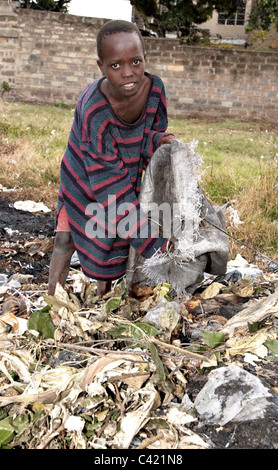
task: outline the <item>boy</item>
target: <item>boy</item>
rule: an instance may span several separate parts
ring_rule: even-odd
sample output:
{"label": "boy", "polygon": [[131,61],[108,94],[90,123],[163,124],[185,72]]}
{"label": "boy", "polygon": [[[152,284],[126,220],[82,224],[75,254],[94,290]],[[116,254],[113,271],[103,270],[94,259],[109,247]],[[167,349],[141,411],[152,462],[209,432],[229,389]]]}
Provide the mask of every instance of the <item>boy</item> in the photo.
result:
{"label": "boy", "polygon": [[[76,106],[75,115],[66,151],[61,163],[61,180],[58,201],[58,214],[55,240],[49,274],[49,294],[54,295],[56,283],[65,284],[73,251],[77,251],[83,272],[89,277],[97,280],[98,295],[102,296],[111,289],[111,282],[125,275],[130,244],[145,258],[150,258],[157,250],[164,251],[168,241],[154,230],[140,210],[138,199],[141,185],[142,174],[154,152],[161,145],[172,142],[173,134],[166,133],[167,125],[167,113],[164,86],[160,78],[145,72],[145,51],[143,41],[137,26],[129,22],[116,20],[106,23],[100,30],[97,37],[98,65],[104,77],[89,85],[81,95]],[[132,222],[126,228],[125,219],[127,213],[131,215]],[[94,229],[97,225],[99,229],[96,236]]]}

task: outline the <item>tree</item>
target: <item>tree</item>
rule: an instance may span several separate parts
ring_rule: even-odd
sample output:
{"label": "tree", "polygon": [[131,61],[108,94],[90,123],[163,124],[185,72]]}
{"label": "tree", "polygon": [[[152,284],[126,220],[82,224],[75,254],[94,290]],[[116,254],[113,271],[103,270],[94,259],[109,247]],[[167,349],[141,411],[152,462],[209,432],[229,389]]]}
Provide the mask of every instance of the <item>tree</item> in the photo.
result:
{"label": "tree", "polygon": [[68,4],[72,1],[70,0],[60,0],[56,1],[52,0],[19,0],[22,8],[41,10],[47,10],[55,12],[60,12],[67,13],[68,9]]}
{"label": "tree", "polygon": [[224,12],[228,16],[236,11],[238,7],[242,4],[242,0],[161,0],[158,2],[155,0],[130,0],[131,4],[144,20],[145,26],[149,29],[155,30],[159,36],[165,36],[165,32],[177,32],[177,36],[188,36],[195,27],[211,18],[214,10]]}
{"label": "tree", "polygon": [[276,29],[278,32],[278,4],[277,0],[257,0],[251,11],[247,28],[250,32],[251,30],[256,29],[269,30],[271,24],[275,24]]}

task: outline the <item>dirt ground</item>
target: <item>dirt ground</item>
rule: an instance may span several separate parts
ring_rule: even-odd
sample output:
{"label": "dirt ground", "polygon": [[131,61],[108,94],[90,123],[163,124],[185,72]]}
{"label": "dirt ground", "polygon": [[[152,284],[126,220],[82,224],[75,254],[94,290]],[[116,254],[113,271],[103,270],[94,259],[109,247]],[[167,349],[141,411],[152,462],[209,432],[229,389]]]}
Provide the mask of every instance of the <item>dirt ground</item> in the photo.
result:
{"label": "dirt ground", "polygon": [[[54,194],[52,200],[44,201],[52,209],[50,213],[31,213],[16,210],[12,205],[15,200],[28,198],[39,201],[39,193],[4,192],[0,190],[0,274],[4,274],[9,277],[16,273],[32,275],[31,283],[39,286],[47,284],[48,270],[53,244],[53,233],[55,214],[55,203],[56,197]],[[265,418],[235,423],[231,422],[224,426],[210,426],[191,423],[191,429],[212,442],[214,448],[221,449],[278,449],[278,399],[272,407]],[[264,384],[271,389],[275,388],[277,397],[278,379],[278,362],[270,362],[262,361],[256,368],[249,364],[245,364],[244,368],[255,375],[257,375]],[[207,381],[206,373],[200,375],[197,370],[196,376],[192,375],[187,387],[189,397],[192,401]],[[226,305],[226,314],[233,315],[233,305]],[[221,315],[225,314],[222,307]],[[214,314],[220,313],[216,311]]]}
{"label": "dirt ground", "polygon": [[[55,216],[55,211],[52,204],[50,208],[52,212],[46,213],[41,212],[33,213],[16,210],[12,204],[17,200],[32,200],[39,201],[39,194],[14,191],[9,193],[0,192],[0,254],[1,266],[0,273],[10,276],[16,273],[27,274],[33,276],[32,282],[38,284],[47,283],[48,275],[48,268],[52,251]],[[49,241],[46,252],[42,256],[32,251],[26,247],[26,243],[31,243],[36,240],[40,241],[41,246],[45,240]]]}

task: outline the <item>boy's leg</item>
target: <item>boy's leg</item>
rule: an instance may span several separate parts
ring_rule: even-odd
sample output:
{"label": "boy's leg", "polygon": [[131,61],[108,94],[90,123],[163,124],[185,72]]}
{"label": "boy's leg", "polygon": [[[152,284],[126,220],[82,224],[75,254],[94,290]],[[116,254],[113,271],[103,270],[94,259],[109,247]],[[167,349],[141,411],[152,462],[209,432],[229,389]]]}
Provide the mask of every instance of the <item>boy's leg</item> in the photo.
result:
{"label": "boy's leg", "polygon": [[97,295],[102,296],[109,292],[110,291],[112,286],[112,282],[110,281],[97,281]]}
{"label": "boy's leg", "polygon": [[[75,250],[72,238],[70,232],[58,231],[55,236],[54,248],[51,259],[49,271],[48,292],[49,295],[54,295],[57,282],[58,282],[64,287],[69,272],[70,266],[71,258]],[[102,296],[109,292],[112,286],[112,281],[97,281],[97,295]]]}
{"label": "boy's leg", "polygon": [[[49,272],[48,295],[54,295],[57,282],[59,282],[64,288],[70,267],[71,258],[75,250],[74,244],[71,235],[67,216],[65,206],[63,206],[60,211],[58,218],[58,222],[53,251],[50,264]],[[97,281],[97,295],[102,296],[109,292],[111,290],[112,282],[110,281]]]}
{"label": "boy's leg", "polygon": [[49,271],[48,294],[50,295],[54,295],[57,282],[64,286],[69,272],[71,259],[73,252],[74,254],[75,249],[72,238],[70,232],[62,231],[58,231],[55,236],[54,247],[51,259]]}

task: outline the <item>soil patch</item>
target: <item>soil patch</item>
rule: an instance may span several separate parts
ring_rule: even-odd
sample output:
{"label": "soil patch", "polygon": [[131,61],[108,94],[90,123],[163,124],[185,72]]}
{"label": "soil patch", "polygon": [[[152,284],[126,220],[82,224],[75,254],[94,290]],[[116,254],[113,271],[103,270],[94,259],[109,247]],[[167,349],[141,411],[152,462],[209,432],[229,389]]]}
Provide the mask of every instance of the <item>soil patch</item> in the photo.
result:
{"label": "soil patch", "polygon": [[[33,275],[33,282],[40,284],[46,282],[48,277],[48,268],[53,246],[53,238],[55,218],[55,210],[48,213],[31,213],[15,209],[13,205],[14,201],[20,199],[24,194],[9,193],[9,197],[4,193],[0,194],[0,256],[1,274],[6,274],[8,277],[16,273]],[[47,249],[44,248],[47,244]]]}

